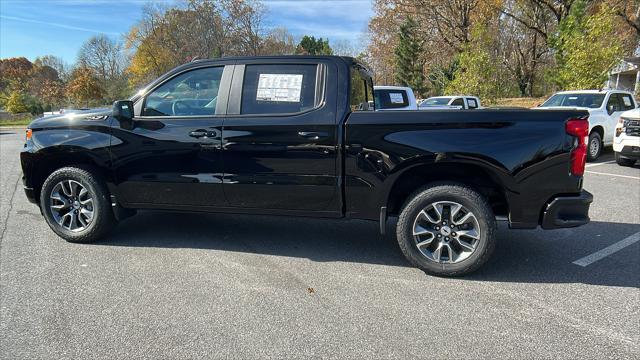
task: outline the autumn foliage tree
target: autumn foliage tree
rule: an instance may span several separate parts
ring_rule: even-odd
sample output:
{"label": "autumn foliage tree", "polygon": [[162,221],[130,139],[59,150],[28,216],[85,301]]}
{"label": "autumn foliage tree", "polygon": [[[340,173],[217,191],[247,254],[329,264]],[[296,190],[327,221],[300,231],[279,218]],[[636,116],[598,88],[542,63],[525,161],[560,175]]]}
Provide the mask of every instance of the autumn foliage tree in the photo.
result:
{"label": "autumn foliage tree", "polygon": [[88,106],[93,102],[102,98],[104,90],[99,79],[91,68],[79,66],[71,74],[70,80],[66,87],[66,95],[76,103],[77,105]]}

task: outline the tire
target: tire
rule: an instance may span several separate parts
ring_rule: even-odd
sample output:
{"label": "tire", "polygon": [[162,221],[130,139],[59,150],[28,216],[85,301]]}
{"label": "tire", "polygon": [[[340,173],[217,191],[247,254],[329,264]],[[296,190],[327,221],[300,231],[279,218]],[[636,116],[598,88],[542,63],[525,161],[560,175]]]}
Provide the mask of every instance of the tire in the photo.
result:
{"label": "tire", "polygon": [[[474,190],[464,185],[455,183],[434,183],[419,189],[409,197],[400,214],[396,229],[397,240],[401,250],[409,262],[429,274],[440,276],[458,276],[467,274],[476,270],[488,260],[495,247],[496,220],[488,201],[480,194]],[[442,213],[440,220],[444,221],[448,218],[448,226],[441,222],[439,227],[428,228],[432,224],[427,218],[431,217],[434,221],[438,212]],[[472,213],[466,223],[455,223],[466,217],[467,211]],[[430,243],[431,234],[421,235],[413,235],[417,233],[422,233],[422,229],[434,235]],[[475,239],[461,234],[461,232],[477,235]],[[453,224],[451,217],[447,215],[447,206],[449,215],[455,215]],[[462,208],[453,213],[459,204]],[[437,246],[443,247],[437,254]],[[445,237],[448,231],[451,237]],[[464,242],[468,247],[463,247]],[[456,228],[459,233],[455,234]],[[427,216],[422,214],[423,210]],[[457,238],[452,237],[457,234]],[[460,254],[455,253],[460,250]],[[446,257],[444,252],[448,253]]]}
{"label": "tire", "polygon": [[615,152],[615,160],[618,165],[628,167],[632,166],[635,164],[636,160],[628,158],[622,156],[617,152]]}
{"label": "tire", "polygon": [[44,217],[51,229],[59,236],[67,241],[77,243],[86,243],[93,242],[103,237],[114,227],[116,223],[109,198],[109,194],[105,184],[95,175],[91,168],[77,167],[65,167],[55,171],[46,179],[41,189],[40,204]]}
{"label": "tire", "polygon": [[587,152],[587,161],[594,161],[601,155],[603,148],[602,138],[598,132],[592,132],[589,136]]}

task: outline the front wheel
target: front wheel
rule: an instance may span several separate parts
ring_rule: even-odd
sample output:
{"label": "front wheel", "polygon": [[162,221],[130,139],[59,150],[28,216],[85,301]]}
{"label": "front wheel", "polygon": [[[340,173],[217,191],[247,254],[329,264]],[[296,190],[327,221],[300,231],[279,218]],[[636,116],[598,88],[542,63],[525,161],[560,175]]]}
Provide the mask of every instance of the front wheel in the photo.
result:
{"label": "front wheel", "polygon": [[73,167],[66,167],[55,171],[46,179],[42,187],[40,199],[40,205],[45,219],[50,227],[57,235],[70,242],[86,243],[97,240],[106,234],[116,224],[110,204],[108,192],[104,183],[100,181],[96,175],[88,169]]}
{"label": "front wheel", "polygon": [[477,269],[488,260],[495,246],[496,221],[492,210],[487,200],[479,193],[465,185],[452,183],[438,183],[420,189],[411,195],[401,211],[396,230],[398,243],[405,256],[411,263],[429,274],[441,276],[455,276],[467,274]]}
{"label": "front wheel", "polygon": [[589,136],[587,160],[590,161],[594,161],[601,155],[602,151],[602,139],[599,133],[593,131]]}

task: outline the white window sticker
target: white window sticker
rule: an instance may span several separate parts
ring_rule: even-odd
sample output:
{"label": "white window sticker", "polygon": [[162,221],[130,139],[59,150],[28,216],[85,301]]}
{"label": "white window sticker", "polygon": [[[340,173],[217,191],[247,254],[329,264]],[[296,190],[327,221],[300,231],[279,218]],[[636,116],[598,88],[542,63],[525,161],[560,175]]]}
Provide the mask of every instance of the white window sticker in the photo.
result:
{"label": "white window sticker", "polygon": [[257,101],[288,102],[300,102],[300,98],[303,76],[302,74],[260,74],[259,79],[256,98]]}
{"label": "white window sticker", "polygon": [[390,98],[390,102],[393,104],[402,104],[404,103],[403,94],[399,92],[390,92],[389,94]]}
{"label": "white window sticker", "polygon": [[631,100],[630,97],[626,96],[621,97],[623,98],[624,104],[626,106],[632,106]]}

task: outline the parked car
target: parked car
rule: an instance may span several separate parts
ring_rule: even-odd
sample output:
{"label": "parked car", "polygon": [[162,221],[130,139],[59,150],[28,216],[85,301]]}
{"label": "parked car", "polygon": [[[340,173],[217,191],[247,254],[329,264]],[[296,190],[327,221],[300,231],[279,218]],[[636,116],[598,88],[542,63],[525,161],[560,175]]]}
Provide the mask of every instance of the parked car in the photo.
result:
{"label": "parked car", "polygon": [[565,109],[569,108],[585,110],[589,112],[589,122],[590,124],[588,146],[588,161],[595,161],[601,154],[604,146],[610,146],[613,144],[614,130],[622,112],[636,108],[637,104],[632,94],[626,91],[614,90],[583,90],[581,91],[565,91],[556,93],[544,102],[538,109]]}
{"label": "parked car", "polygon": [[106,236],[117,220],[134,214],[136,209],[148,209],[360,219],[378,221],[381,234],[386,232],[388,217],[397,217],[396,238],[409,262],[430,273],[445,276],[469,273],[487,261],[496,243],[496,217],[504,217],[512,228],[534,228],[553,229],[579,226],[589,222],[588,211],[593,196],[582,188],[588,126],[587,111],[478,110],[472,114],[458,111],[419,112],[410,110],[399,117],[393,112],[367,111],[373,90],[371,71],[352,58],[327,56],[237,57],[193,62],[166,73],[129,100],[115,101],[112,111],[98,111],[71,117],[60,116],[37,119],[26,130],[26,143],[20,154],[26,197],[38,205],[51,230],[70,242],[91,242]]}
{"label": "parked car", "polygon": [[453,109],[476,109],[481,108],[480,101],[478,97],[464,95],[466,96],[441,96],[431,97],[424,100],[419,104],[419,110],[430,110]]}
{"label": "parked car", "polygon": [[615,154],[615,159],[618,164],[624,166],[633,166],[636,161],[640,160],[640,109],[634,109],[622,113],[616,126],[613,147]]}
{"label": "parked car", "polygon": [[415,96],[411,88],[407,87],[393,86],[374,86],[375,110],[382,111],[414,110],[418,109]]}

